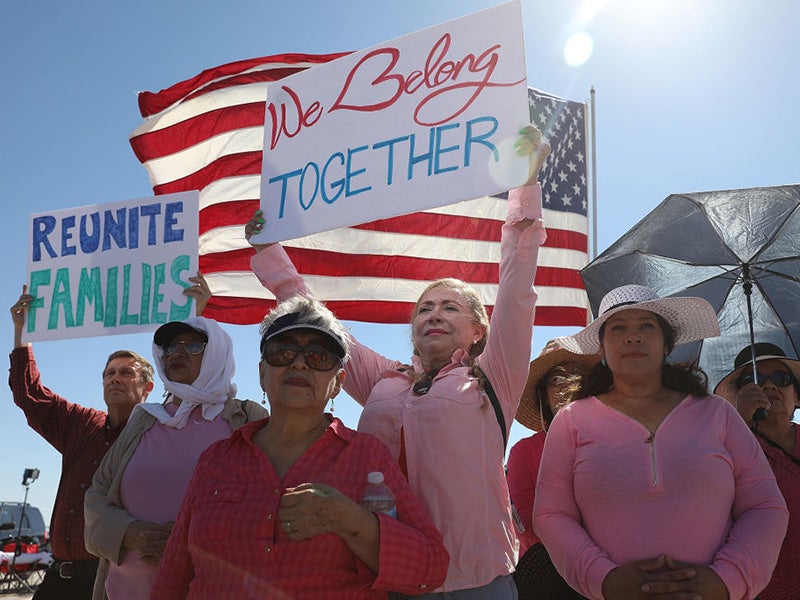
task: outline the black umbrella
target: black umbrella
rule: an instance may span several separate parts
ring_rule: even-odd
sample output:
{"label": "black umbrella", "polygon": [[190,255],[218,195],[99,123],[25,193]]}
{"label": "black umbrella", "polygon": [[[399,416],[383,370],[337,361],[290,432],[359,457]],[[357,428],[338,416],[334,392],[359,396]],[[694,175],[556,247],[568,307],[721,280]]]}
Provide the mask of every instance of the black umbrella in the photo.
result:
{"label": "black umbrella", "polygon": [[754,340],[776,344],[791,358],[796,358],[800,349],[800,185],[759,188],[671,195],[610,247],[581,271],[593,311],[596,315],[602,297],[613,288],[627,284],[646,285],[664,296],[697,296],[707,299],[716,309],[722,336],[676,347],[671,357],[676,361],[695,361],[707,372],[711,389],[732,369],[735,354]]}

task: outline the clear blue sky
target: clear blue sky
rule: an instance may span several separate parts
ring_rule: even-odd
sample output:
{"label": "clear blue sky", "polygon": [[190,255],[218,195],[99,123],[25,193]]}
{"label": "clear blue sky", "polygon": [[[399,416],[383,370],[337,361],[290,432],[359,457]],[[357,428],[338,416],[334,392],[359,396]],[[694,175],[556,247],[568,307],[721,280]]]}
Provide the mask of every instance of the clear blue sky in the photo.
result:
{"label": "clear blue sky", "polygon": [[[327,52],[356,50],[498,4],[488,0],[315,0],[299,2],[241,0],[177,2],[173,0],[122,2],[75,0],[71,2],[4,2],[0,11],[0,162],[4,216],[0,221],[0,240],[4,262],[0,306],[13,305],[26,279],[27,224],[30,213],[153,195],[146,174],[129,147],[127,136],[140,122],[135,92],[159,90],[212,66],[235,60],[283,52]],[[598,248],[603,250],[671,193],[800,183],[797,110],[800,66],[800,4],[795,0],[628,0],[547,2],[523,0],[529,85],[575,100],[587,99],[591,85],[597,89]],[[76,403],[103,408],[100,372],[109,352],[125,346],[151,356],[149,334],[36,343],[35,351],[45,384]],[[31,486],[29,500],[49,517],[60,472],[60,456],[28,428],[7,387],[0,394],[0,425],[4,459],[0,464],[0,500],[23,500],[22,473],[25,467],[40,467],[42,476]],[[237,349],[239,397],[261,399],[257,376],[257,328],[228,326]],[[390,357],[409,357],[408,327],[352,324],[358,338]],[[570,36],[581,30],[593,37],[594,51],[584,65],[567,66],[562,51]],[[357,424],[358,408],[350,398],[340,397],[335,410],[351,427]],[[533,355],[553,336],[573,333],[575,329],[538,328],[534,333]],[[0,337],[10,351],[13,339],[8,312],[0,320]],[[510,443],[530,433],[515,423]],[[162,390],[159,383],[151,399],[157,400]]]}

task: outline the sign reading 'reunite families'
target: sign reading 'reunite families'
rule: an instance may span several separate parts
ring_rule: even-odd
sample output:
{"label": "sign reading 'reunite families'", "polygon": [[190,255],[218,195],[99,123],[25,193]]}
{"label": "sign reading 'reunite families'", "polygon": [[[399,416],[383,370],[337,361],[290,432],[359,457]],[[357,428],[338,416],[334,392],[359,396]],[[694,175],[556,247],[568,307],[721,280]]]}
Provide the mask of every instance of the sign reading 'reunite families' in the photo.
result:
{"label": "sign reading 'reunite families'", "polygon": [[29,308],[24,336],[26,341],[35,341],[150,331],[168,321],[184,319],[194,315],[193,300],[182,293],[190,284],[188,278],[196,274],[198,267],[198,225],[199,193],[194,191],[121,202],[86,206],[31,215],[28,266],[29,279],[28,292],[36,298]]}
{"label": "sign reading 'reunite families'", "polygon": [[527,179],[527,160],[517,156],[512,149],[521,128],[529,123],[521,8],[518,0],[393,40],[312,68],[269,85],[267,96],[260,204],[267,224],[253,242],[284,241],[318,232],[427,209],[506,190],[522,184]]}

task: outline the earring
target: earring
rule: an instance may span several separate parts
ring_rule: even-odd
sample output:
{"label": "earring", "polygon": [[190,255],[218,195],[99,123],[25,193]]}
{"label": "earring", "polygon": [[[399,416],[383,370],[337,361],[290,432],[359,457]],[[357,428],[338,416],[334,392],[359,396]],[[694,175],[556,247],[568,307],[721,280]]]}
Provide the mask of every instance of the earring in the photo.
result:
{"label": "earring", "polygon": [[606,362],[605,357],[603,357],[600,362],[603,367],[607,367],[607,363]]}
{"label": "earring", "polygon": [[266,405],[266,392],[262,390],[262,402],[261,400],[262,405]]}
{"label": "earring", "polygon": [[331,402],[330,411],[332,413],[334,413],[335,407],[334,402],[334,398],[331,398]]}

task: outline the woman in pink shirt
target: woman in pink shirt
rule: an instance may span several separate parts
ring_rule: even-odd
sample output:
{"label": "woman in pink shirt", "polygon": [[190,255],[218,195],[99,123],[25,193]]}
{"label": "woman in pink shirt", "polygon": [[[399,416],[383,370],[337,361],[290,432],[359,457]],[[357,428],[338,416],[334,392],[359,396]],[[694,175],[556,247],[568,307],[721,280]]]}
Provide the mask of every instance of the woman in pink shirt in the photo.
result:
{"label": "woman in pink shirt", "polygon": [[575,354],[559,347],[557,342],[550,340],[536,359],[531,361],[527,383],[521,397],[516,420],[537,434],[520,440],[511,448],[507,463],[507,477],[511,501],[518,518],[519,559],[513,576],[519,592],[519,600],[570,600],[580,598],[556,571],[544,546],[533,530],[532,513],[537,479],[547,431],[555,415],[562,406],[569,402],[582,375],[599,361],[599,356]]}
{"label": "woman in pink shirt", "polygon": [[[755,436],[770,464],[789,511],[789,523],[777,563],[769,584],[759,596],[760,600],[796,600],[800,595],[800,499],[800,427],[792,420],[796,410],[800,405],[800,361],[787,358],[783,350],[773,343],[755,343],[756,377],[753,376],[753,350],[748,344],[735,358],[733,371],[722,380],[715,389],[716,393],[732,402]],[[764,419],[754,419],[755,411],[760,408],[765,410]]]}
{"label": "woman in pink shirt", "polygon": [[[505,440],[527,378],[535,300],[533,285],[539,247],[545,242],[538,172],[549,151],[534,128],[526,128],[517,144],[519,153],[529,156],[531,178],[525,186],[510,191],[507,217],[501,232],[501,258],[499,284],[490,329],[488,316],[476,291],[457,279],[437,280],[424,289],[411,314],[413,355],[410,365],[384,357],[351,339],[351,358],[346,367],[345,391],[364,407],[357,430],[374,435],[386,444],[443,537],[450,559],[446,581],[430,597],[465,598],[472,600],[516,600],[516,589],[511,576],[514,566],[514,535],[504,469]],[[280,300],[298,292],[309,293],[282,247],[276,244],[256,247],[259,251],[251,260],[251,267],[260,280]],[[259,231],[264,222],[257,216],[246,225],[247,238]],[[488,380],[498,399],[496,412],[487,394]],[[497,422],[504,421],[502,432]]]}
{"label": "woman in pink shirt", "polygon": [[770,579],[787,526],[787,510],[764,454],[732,406],[722,398],[707,393],[705,376],[690,366],[668,364],[667,357],[674,345],[720,335],[716,316],[710,304],[701,298],[660,298],[646,286],[630,285],[611,290],[601,302],[598,318],[576,335],[558,340],[565,348],[582,353],[600,352],[603,359],[582,382],[579,398],[560,410],[548,431],[534,503],[534,526],[559,571],[572,586],[591,599],[630,600],[653,598],[687,598],[707,600],[754,599]]}

